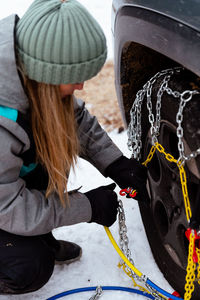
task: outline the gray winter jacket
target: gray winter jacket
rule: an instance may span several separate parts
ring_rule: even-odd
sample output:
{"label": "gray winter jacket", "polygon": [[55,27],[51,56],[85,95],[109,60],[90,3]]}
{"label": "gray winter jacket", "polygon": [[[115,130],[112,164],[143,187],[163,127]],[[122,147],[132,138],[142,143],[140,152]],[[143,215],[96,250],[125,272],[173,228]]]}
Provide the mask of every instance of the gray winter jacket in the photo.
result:
{"label": "gray winter jacket", "polygon": [[[50,195],[48,199],[45,199],[45,191],[27,188],[26,183],[20,176],[20,171],[23,164],[23,159],[19,156],[30,148],[30,140],[28,134],[18,122],[11,117],[5,116],[5,112],[8,107],[9,112],[19,112],[25,114],[29,106],[27,97],[23,89],[16,67],[14,47],[14,29],[18,18],[15,14],[0,21],[0,228],[11,233],[22,235],[38,235],[48,233],[53,229],[62,226],[69,225],[81,222],[88,222],[91,218],[91,209],[90,202],[84,194],[77,192],[69,195],[70,207],[63,208],[56,193]],[[81,146],[86,150],[83,157],[95,166],[103,175],[106,167],[121,156],[121,152],[102,129],[95,118],[89,114],[81,100],[74,99],[74,105],[76,118],[79,126],[78,128]]]}

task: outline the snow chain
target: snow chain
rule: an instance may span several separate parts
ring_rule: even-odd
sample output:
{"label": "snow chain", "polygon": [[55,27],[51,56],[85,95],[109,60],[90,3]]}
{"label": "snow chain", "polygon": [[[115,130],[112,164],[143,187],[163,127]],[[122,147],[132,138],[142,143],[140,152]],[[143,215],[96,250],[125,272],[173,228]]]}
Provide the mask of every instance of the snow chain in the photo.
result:
{"label": "snow chain", "polygon": [[148,156],[145,162],[143,162],[143,165],[146,166],[152,159],[155,152],[155,150],[157,150],[162,154],[164,154],[165,158],[170,162],[176,163],[179,169],[181,185],[182,187],[183,199],[184,197],[185,210],[188,224],[192,215],[190,203],[188,194],[187,183],[186,174],[182,163],[180,162],[182,161],[177,160],[170,154],[165,152],[165,150],[163,146],[157,142],[151,148]]}
{"label": "snow chain", "polygon": [[[199,94],[198,90],[187,90],[181,93],[177,91],[173,91],[168,85],[171,75],[178,73],[184,69],[182,68],[174,68],[161,71],[155,75],[145,84],[141,90],[136,93],[136,98],[130,111],[130,123],[128,127],[128,146],[131,151],[132,149],[133,157],[138,160],[141,158],[142,141],[141,139],[142,135],[141,120],[141,109],[143,101],[146,95],[147,101],[147,108],[149,113],[150,131],[152,139],[152,146],[146,160],[142,163],[145,167],[152,159],[156,150],[160,153],[164,155],[166,159],[171,163],[175,163],[179,169],[180,180],[181,184],[186,216],[188,222],[189,224],[192,214],[188,192],[186,173],[184,167],[184,162],[196,157],[200,154],[200,148],[186,156],[184,152],[183,135],[182,120],[183,122],[183,110],[187,102],[189,102],[195,94]],[[161,98],[164,92],[180,100],[178,112],[176,116],[178,145],[179,155],[179,159],[177,160],[170,154],[166,152],[163,146],[158,141],[161,117]],[[190,300],[194,289],[194,282],[197,281],[200,285],[200,234],[189,228],[186,233],[186,235],[189,241],[189,249],[187,271],[186,279],[184,300]],[[152,112],[152,104],[151,97],[153,84],[162,76],[164,76],[164,78],[160,85],[157,95],[156,110],[156,116],[155,118]]]}
{"label": "snow chain", "polygon": [[[146,276],[141,276],[137,275],[121,258],[121,260],[118,265],[119,268],[122,268],[126,275],[130,277],[133,283],[134,287],[138,287],[140,291],[146,292],[152,295],[157,300],[166,300],[167,298],[158,293],[158,292],[145,282],[147,280]],[[129,248],[129,240],[127,234],[127,227],[125,221],[126,221],[125,214],[122,201],[120,199],[119,202],[118,214],[119,230],[119,235],[120,237],[119,244],[122,251],[132,265],[134,265],[134,262],[131,256],[131,251]]]}
{"label": "snow chain", "polygon": [[[125,216],[125,214],[122,201],[120,199],[119,202],[118,214],[119,230],[119,237],[120,235],[119,244],[121,249],[124,254],[133,265],[134,265],[134,262],[131,256],[131,251],[129,248],[129,240],[127,234],[127,227],[125,221],[126,221]],[[144,283],[140,276],[136,275],[131,269],[131,268],[127,266],[123,260],[121,259],[118,265],[119,268],[122,268],[125,273],[125,274],[129,276],[133,282],[134,287],[138,287],[139,289],[140,290],[144,292],[151,293],[150,291],[137,282],[143,283],[142,282]],[[159,299],[164,299],[162,298],[156,298]]]}
{"label": "snow chain", "polygon": [[186,278],[185,291],[184,300],[190,300],[193,292],[194,291],[194,287],[195,273],[196,266],[193,260],[193,250],[195,245],[194,244],[194,234],[192,234],[190,235],[189,252],[188,258],[187,273]]}
{"label": "snow chain", "polygon": [[100,287],[102,286],[98,286],[96,289],[95,295],[90,298],[89,300],[98,300],[101,296],[103,292],[102,288]]}

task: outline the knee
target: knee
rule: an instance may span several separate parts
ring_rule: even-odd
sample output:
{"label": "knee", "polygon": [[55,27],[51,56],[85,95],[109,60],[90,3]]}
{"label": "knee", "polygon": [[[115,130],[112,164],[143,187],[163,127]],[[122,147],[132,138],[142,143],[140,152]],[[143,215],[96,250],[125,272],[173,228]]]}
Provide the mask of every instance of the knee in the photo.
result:
{"label": "knee", "polygon": [[20,283],[24,289],[26,289],[30,291],[38,290],[39,289],[47,283],[51,276],[53,272],[55,262],[53,253],[49,251],[43,252],[39,251],[36,256],[32,259],[30,257],[30,259],[22,272],[21,276]]}
{"label": "knee", "polygon": [[18,293],[22,293],[31,292],[39,289],[47,283],[51,276],[53,272],[54,266],[55,261],[54,254],[51,250],[42,243],[37,243],[32,247],[31,247],[25,251],[22,248],[22,253],[16,257],[8,260],[9,263],[5,266],[7,270],[0,270],[0,280],[4,281],[4,283],[8,290],[13,291],[12,294]]}

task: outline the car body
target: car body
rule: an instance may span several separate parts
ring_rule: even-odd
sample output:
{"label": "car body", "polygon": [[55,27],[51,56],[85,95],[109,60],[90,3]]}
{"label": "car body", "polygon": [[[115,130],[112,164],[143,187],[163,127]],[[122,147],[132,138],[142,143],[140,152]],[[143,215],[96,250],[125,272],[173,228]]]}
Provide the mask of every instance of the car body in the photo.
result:
{"label": "car body", "polygon": [[[116,89],[122,112],[126,124],[126,119],[124,109],[126,99],[123,95],[123,92],[127,94],[127,86],[123,90],[122,86],[129,84],[123,69],[124,68],[123,61],[129,54],[127,50],[131,43],[135,51],[137,60],[143,56],[148,56],[146,60],[138,66],[138,70],[134,70],[134,75],[136,79],[136,87],[131,87],[132,92],[136,90],[140,86],[157,70],[156,65],[152,70],[152,62],[155,64],[164,58],[169,58],[168,63],[170,66],[170,60],[188,69],[194,73],[200,76],[200,2],[196,0],[187,1],[183,0],[167,0],[163,1],[153,0],[114,0],[112,6],[112,29],[114,41],[114,59],[116,82]],[[138,73],[145,73],[145,76],[141,76],[138,83]]]}

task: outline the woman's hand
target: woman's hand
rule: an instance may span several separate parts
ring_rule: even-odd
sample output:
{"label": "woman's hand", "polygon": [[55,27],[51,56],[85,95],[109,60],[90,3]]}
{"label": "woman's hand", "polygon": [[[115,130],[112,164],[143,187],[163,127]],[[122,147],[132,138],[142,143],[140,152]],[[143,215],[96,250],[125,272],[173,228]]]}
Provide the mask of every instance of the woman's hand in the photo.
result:
{"label": "woman's hand", "polygon": [[147,168],[141,165],[137,160],[133,159],[129,159],[124,156],[122,156],[116,161],[107,167],[106,171],[106,175],[108,176],[119,185],[119,187],[123,189],[129,187],[137,190],[136,200],[143,201],[146,203],[149,203],[149,198],[146,187],[147,175]]}
{"label": "woman's hand", "polygon": [[116,184],[112,183],[112,184],[106,186],[102,186],[87,192],[85,194],[89,200],[91,205],[92,211],[92,217],[90,222],[95,222],[102,225],[109,227],[110,226],[116,221],[117,215],[117,209],[119,205],[117,198],[117,194],[114,191]]}

